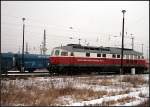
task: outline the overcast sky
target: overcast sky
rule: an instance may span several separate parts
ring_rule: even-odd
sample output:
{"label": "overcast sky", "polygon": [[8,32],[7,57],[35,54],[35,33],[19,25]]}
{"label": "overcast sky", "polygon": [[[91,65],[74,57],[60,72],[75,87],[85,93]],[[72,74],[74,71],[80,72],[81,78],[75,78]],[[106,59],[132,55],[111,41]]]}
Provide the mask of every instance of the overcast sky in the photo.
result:
{"label": "overcast sky", "polygon": [[[115,36],[119,36],[122,31],[122,19],[123,15],[121,11],[124,9],[126,10],[125,17],[125,48],[131,48],[131,34],[133,34],[135,42],[134,45],[135,50],[142,52],[142,44],[144,44],[144,54],[146,57],[148,53],[149,43],[149,1],[27,1],[1,1],[1,30],[2,48],[2,52],[18,52],[20,46],[20,52],[22,48],[22,32],[23,26],[22,18],[24,17],[26,18],[25,23],[25,42],[28,42],[29,48],[29,53],[40,53],[40,45],[43,40],[44,29],[46,29],[47,46],[48,50],[47,53],[49,54],[54,47],[62,45],[65,45],[69,43],[79,43],[78,38],[81,38],[81,44],[84,45],[89,42],[89,45],[94,46],[104,46],[121,47],[121,37],[113,37]],[[73,39],[69,39],[69,37],[73,37]],[[72,27],[72,29],[69,28]]]}

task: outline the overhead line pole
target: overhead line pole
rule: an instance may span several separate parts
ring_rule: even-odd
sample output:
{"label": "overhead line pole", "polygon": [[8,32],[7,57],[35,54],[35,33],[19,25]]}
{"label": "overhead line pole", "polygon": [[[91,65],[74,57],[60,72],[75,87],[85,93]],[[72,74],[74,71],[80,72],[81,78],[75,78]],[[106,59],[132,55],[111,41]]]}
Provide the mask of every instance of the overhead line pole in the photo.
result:
{"label": "overhead line pole", "polygon": [[78,41],[79,39],[79,44],[80,46],[80,41],[81,39],[79,37]]}
{"label": "overhead line pole", "polygon": [[23,37],[22,50],[22,62],[21,71],[24,72],[24,36],[25,24],[24,25],[25,18],[22,18],[23,22]]}
{"label": "overhead line pole", "polygon": [[[1,68],[2,59],[1,54],[1,36],[2,32],[0,35],[0,79],[1,77],[1,71],[2,73]],[[0,31],[1,33],[1,28]],[[2,22],[2,21],[1,20],[1,22]],[[1,97],[0,96],[0,98],[1,98]]]}
{"label": "overhead line pole", "polygon": [[121,67],[120,74],[123,74],[123,55],[124,43],[124,15],[126,11],[127,10],[122,10],[123,16],[123,20],[122,33],[122,42],[121,55]]}
{"label": "overhead line pole", "polygon": [[46,52],[46,30],[44,28],[44,36],[43,49],[43,53],[45,56]]}
{"label": "overhead line pole", "polygon": [[143,45],[145,44],[141,44],[142,46],[142,55],[143,53]]}
{"label": "overhead line pole", "polygon": [[134,34],[131,34],[132,44],[132,51],[134,48],[134,37],[132,35]]}

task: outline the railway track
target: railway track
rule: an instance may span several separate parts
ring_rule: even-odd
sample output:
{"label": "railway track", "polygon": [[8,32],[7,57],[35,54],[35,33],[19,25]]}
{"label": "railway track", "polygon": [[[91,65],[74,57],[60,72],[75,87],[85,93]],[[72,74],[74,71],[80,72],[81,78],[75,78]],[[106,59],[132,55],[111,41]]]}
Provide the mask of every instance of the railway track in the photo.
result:
{"label": "railway track", "polygon": [[71,74],[73,75],[69,74],[71,75],[65,74],[51,74],[48,72],[35,72],[31,73],[27,72],[9,72],[6,74],[1,74],[1,77],[4,78],[13,78],[22,77],[20,78],[29,77],[73,77],[71,76],[76,77],[84,77],[95,76],[98,74],[75,74],[77,75]]}
{"label": "railway track", "polygon": [[46,77],[44,76],[50,76],[49,72],[35,72],[31,73],[27,72],[7,72],[9,73],[1,74],[1,77],[44,77],[42,76]]}
{"label": "railway track", "polygon": [[[31,72],[33,73],[27,72],[17,72],[19,71],[15,72],[14,71],[12,72],[8,72],[4,74],[1,74],[1,77],[4,78],[12,78],[10,77],[14,78],[21,77],[21,78],[26,77],[69,77],[67,76],[73,77],[71,76],[78,77],[86,77],[90,76],[103,75],[121,75],[119,74],[112,74],[114,73],[107,74],[103,73],[99,74],[75,74],[77,75],[71,74],[73,75],[69,74],[71,75],[63,74],[51,74],[47,71],[43,72],[41,71]],[[125,74],[123,75],[127,75],[129,74]]]}

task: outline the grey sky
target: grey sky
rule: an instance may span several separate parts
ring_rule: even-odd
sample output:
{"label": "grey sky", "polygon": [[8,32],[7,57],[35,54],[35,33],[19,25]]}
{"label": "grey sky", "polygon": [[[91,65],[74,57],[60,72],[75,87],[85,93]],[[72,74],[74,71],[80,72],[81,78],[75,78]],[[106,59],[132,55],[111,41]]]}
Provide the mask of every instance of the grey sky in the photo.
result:
{"label": "grey sky", "polygon": [[[81,44],[85,45],[85,39],[93,46],[114,46],[121,47],[121,37],[112,37],[115,36],[119,36],[122,31],[122,14],[121,10],[124,9],[128,12],[125,13],[125,32],[127,32],[127,36],[131,36],[131,32],[135,38],[135,50],[140,51],[140,53],[142,49],[140,44],[144,43],[144,54],[146,57],[148,53],[149,41],[149,2],[147,1],[87,1],[31,1],[25,2],[27,1],[1,1],[1,25],[2,47],[2,52],[6,52],[10,51],[13,52],[19,52],[19,46],[21,51],[22,39],[22,17],[26,17],[25,24],[25,40],[29,45],[29,53],[40,53],[39,47],[43,39],[44,28],[46,30],[48,54],[50,53],[52,48],[57,46],[64,45],[71,43],[78,43],[78,38],[81,38]],[[131,39],[126,37],[125,40],[125,48],[131,48]],[[69,37],[74,37],[74,39],[69,39]],[[74,29],[69,29],[70,26]]]}

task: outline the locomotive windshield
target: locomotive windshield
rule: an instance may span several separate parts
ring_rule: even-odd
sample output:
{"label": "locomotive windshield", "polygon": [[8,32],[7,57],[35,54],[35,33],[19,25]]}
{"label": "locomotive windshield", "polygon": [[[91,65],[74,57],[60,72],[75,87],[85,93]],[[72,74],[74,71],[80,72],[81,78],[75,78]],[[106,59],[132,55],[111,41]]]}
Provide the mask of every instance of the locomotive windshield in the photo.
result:
{"label": "locomotive windshield", "polygon": [[52,56],[57,55],[55,56],[59,56],[60,51],[58,50],[52,50],[51,55]]}
{"label": "locomotive windshield", "polygon": [[58,56],[59,56],[59,52],[61,52],[59,50],[55,50],[55,55]]}

